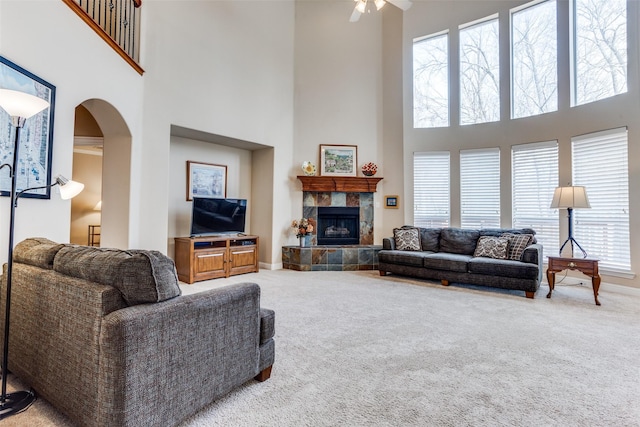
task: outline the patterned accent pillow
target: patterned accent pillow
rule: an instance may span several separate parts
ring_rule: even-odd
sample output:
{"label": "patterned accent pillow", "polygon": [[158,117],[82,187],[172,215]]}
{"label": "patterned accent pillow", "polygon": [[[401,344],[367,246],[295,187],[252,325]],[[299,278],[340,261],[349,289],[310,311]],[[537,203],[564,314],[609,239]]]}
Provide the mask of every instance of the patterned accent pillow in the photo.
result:
{"label": "patterned accent pillow", "polygon": [[508,254],[507,258],[511,260],[520,260],[525,249],[525,248],[531,244],[534,236],[531,234],[521,234],[505,233],[500,236],[505,237],[509,239],[509,245]]}
{"label": "patterned accent pillow", "polygon": [[396,228],[393,230],[396,248],[397,250],[416,251],[421,251],[421,246],[419,230],[416,228]]}
{"label": "patterned accent pillow", "polygon": [[478,241],[474,254],[474,257],[487,257],[497,259],[507,259],[507,255],[509,242],[509,238],[503,237],[481,236]]}

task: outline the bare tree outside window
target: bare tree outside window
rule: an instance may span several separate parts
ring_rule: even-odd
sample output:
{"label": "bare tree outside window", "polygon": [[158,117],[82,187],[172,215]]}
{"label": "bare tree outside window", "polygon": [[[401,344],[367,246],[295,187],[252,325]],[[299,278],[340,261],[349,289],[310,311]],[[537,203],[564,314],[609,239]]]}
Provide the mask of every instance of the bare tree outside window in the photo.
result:
{"label": "bare tree outside window", "polygon": [[575,98],[574,103],[580,105],[627,92],[627,0],[574,0],[575,33],[574,48],[575,89],[574,94]]}
{"label": "bare tree outside window", "polygon": [[448,59],[448,33],[422,39],[414,42],[413,47],[414,119],[414,128],[439,127],[449,126],[449,82]]}
{"label": "bare tree outside window", "polygon": [[499,34],[498,18],[487,21],[460,30],[460,123],[463,125],[498,121],[500,117]]}
{"label": "bare tree outside window", "polygon": [[549,0],[512,13],[512,118],[518,118],[541,114],[557,110],[557,21],[556,2]]}

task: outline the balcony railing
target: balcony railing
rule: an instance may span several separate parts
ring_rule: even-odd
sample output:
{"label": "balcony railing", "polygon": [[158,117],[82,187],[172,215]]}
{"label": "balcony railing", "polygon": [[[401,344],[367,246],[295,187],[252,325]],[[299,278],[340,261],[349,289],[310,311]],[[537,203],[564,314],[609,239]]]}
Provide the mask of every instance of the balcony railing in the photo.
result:
{"label": "balcony railing", "polygon": [[140,40],[140,26],[141,18],[140,7],[143,0],[61,0],[66,4],[81,18],[126,61],[141,75],[144,71],[139,64]]}

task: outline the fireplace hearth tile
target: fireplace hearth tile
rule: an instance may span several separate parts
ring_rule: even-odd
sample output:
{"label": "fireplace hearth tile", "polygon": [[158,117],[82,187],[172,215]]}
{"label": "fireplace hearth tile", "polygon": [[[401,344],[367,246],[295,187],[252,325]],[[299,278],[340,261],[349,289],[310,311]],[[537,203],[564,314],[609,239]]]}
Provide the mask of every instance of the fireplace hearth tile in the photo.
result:
{"label": "fireplace hearth tile", "polygon": [[283,246],[282,250],[283,268],[300,271],[345,271],[376,270],[378,267],[378,253],[383,247],[379,245],[343,245],[339,246],[321,245],[309,247],[291,246]]}

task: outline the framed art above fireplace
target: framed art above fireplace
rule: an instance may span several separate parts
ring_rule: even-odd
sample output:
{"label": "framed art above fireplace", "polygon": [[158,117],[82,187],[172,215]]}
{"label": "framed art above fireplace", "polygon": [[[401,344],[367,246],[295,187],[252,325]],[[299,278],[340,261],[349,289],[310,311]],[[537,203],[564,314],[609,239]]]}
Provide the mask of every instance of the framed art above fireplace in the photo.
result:
{"label": "framed art above fireplace", "polygon": [[347,145],[320,145],[320,174],[323,176],[356,176],[357,158],[357,146]]}

